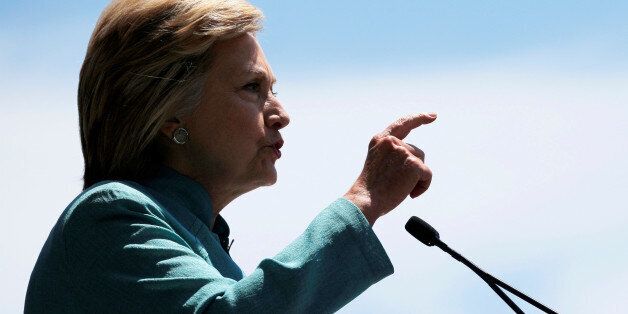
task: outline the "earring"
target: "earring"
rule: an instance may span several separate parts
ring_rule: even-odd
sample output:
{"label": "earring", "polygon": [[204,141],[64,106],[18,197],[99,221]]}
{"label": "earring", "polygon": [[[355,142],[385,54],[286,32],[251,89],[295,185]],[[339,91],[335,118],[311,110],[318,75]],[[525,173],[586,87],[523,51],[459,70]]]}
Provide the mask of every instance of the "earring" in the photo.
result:
{"label": "earring", "polygon": [[185,128],[179,127],[174,131],[173,136],[172,138],[175,143],[182,145],[186,143],[188,141],[189,137],[189,133]]}

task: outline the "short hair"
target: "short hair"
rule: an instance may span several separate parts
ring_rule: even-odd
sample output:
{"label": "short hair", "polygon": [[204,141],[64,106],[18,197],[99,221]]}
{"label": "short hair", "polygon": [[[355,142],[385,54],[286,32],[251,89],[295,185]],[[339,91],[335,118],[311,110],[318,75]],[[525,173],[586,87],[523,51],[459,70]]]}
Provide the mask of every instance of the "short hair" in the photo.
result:
{"label": "short hair", "polygon": [[248,33],[255,33],[261,29],[262,12],[247,2],[236,0],[114,0],[102,13],[93,32],[81,70],[78,89],[78,103],[81,143],[85,166],[84,171],[84,190],[100,180],[137,180],[148,176],[164,158],[163,145],[159,145],[159,134],[161,126],[171,117],[191,113],[200,102],[212,58],[211,49],[214,43]]}

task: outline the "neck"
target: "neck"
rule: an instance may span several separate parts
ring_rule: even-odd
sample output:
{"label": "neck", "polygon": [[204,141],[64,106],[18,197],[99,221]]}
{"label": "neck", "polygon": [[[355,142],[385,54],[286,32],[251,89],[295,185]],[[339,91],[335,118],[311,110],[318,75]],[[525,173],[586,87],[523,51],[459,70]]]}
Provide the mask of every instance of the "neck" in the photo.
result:
{"label": "neck", "polygon": [[201,184],[210,197],[213,212],[210,230],[212,230],[214,225],[216,216],[222,211],[222,209],[239,196],[251,190],[250,189],[238,188],[238,185],[225,178],[221,178],[215,175],[211,175],[192,170],[192,167],[181,163],[171,162],[164,162],[165,165],[188,177]]}

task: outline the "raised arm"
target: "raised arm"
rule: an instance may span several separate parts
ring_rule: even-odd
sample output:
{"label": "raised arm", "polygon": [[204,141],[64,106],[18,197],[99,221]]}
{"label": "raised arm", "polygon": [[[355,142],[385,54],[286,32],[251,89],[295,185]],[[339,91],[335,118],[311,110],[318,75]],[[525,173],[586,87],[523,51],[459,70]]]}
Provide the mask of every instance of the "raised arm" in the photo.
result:
{"label": "raised arm", "polygon": [[85,202],[83,208],[77,208],[65,226],[64,232],[69,273],[77,292],[76,304],[83,312],[213,313],[236,313],[332,312],[342,307],[370,286],[393,272],[392,266],[383,248],[359,208],[343,198],[338,199],[320,213],[311,223],[303,234],[273,258],[264,259],[251,274],[239,280],[227,278],[206,258],[198,254],[190,243],[176,232],[166,218],[160,216],[152,204],[127,197],[104,203],[102,195]]}

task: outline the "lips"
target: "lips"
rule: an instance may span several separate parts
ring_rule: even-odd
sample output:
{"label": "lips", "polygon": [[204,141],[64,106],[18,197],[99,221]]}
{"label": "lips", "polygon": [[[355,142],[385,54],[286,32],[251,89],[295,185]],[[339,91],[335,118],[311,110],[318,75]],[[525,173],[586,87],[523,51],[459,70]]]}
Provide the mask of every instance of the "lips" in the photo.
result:
{"label": "lips", "polygon": [[284,145],[284,141],[281,139],[280,139],[277,141],[272,145],[271,146],[277,149],[279,149]]}
{"label": "lips", "polygon": [[284,142],[282,139],[280,139],[267,147],[272,147],[278,159],[281,158],[281,153],[280,148],[283,146]]}

